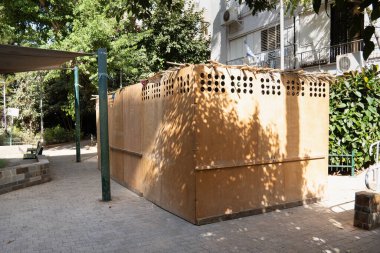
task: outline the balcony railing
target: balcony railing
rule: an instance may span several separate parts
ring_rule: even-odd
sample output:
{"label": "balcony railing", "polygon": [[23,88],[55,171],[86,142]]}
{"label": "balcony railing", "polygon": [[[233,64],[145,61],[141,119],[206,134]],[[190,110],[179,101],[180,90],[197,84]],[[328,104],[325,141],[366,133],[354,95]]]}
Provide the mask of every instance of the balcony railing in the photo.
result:
{"label": "balcony railing", "polygon": [[[228,61],[227,62],[228,65],[248,65],[261,67],[280,68],[280,51],[281,50],[278,49],[274,50],[257,54],[254,56],[243,57]],[[285,68],[289,69],[294,67],[293,47],[289,46],[285,48]]]}
{"label": "balcony railing", "polygon": [[[343,54],[357,52],[363,50],[363,40],[359,40],[328,47],[325,47],[313,50],[300,52],[294,55],[293,47],[291,46],[285,48],[285,55],[284,59],[285,65],[285,69],[302,68],[327,64],[336,62],[336,56]],[[280,51],[278,49],[273,51],[260,53],[252,57],[244,57],[228,61],[227,64],[232,65],[240,65],[245,64],[255,66],[276,68],[280,68]],[[376,48],[372,53],[367,61],[368,62],[373,62],[380,59],[380,49]]]}

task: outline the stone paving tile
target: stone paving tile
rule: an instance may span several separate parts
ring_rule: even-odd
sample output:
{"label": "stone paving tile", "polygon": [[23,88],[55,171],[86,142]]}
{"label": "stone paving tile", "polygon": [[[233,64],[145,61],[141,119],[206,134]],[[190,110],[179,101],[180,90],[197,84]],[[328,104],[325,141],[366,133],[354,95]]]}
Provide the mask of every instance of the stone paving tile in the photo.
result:
{"label": "stone paving tile", "polygon": [[[94,149],[84,150],[84,162],[75,163],[75,150],[70,146],[46,150],[51,164],[52,181],[47,183],[0,195],[0,252],[145,252],[319,252],[380,252],[380,230],[367,231],[358,229],[352,226],[354,210],[341,208],[339,202],[333,201],[305,206],[201,226],[195,226],[165,211],[114,182],[111,183],[113,200],[108,203],[101,202],[100,174],[97,168],[97,162]],[[342,191],[339,193],[344,201],[349,201],[353,198]]]}

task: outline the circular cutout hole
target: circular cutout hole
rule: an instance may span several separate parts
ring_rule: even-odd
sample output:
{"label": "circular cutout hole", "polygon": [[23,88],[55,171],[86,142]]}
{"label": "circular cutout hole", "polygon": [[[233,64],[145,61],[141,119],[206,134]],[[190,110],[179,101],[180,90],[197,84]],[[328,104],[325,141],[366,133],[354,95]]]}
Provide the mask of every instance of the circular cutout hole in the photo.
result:
{"label": "circular cutout hole", "polygon": [[217,75],[214,76],[216,80],[217,79],[220,77]]}
{"label": "circular cutout hole", "polygon": [[249,81],[253,81],[253,78],[251,77],[249,77]]}
{"label": "circular cutout hole", "polygon": [[240,87],[239,89],[238,87],[237,92],[240,93],[241,91]]}
{"label": "circular cutout hole", "polygon": [[224,80],[223,82],[222,80],[221,85],[224,86],[225,84]]}
{"label": "circular cutout hole", "polygon": [[261,87],[263,89],[266,87],[262,84]]}
{"label": "circular cutout hole", "polygon": [[265,92],[263,89],[261,92],[264,96]]}
{"label": "circular cutout hole", "polygon": [[290,86],[287,86],[287,90],[290,90]]}
{"label": "circular cutout hole", "polygon": [[250,92],[248,93],[253,94],[253,91],[251,90],[248,91]]}
{"label": "circular cutout hole", "polygon": [[275,91],[274,89],[272,92],[272,93],[274,96],[276,92]]}
{"label": "circular cutout hole", "polygon": [[249,87],[251,87],[252,89],[253,85],[252,83],[251,83],[249,83]]}
{"label": "circular cutout hole", "polygon": [[232,74],[231,76],[231,80],[234,80],[235,78]]}
{"label": "circular cutout hole", "polygon": [[208,74],[208,77],[209,79],[213,77],[212,76],[211,74]]}
{"label": "circular cutout hole", "polygon": [[248,91],[245,89],[244,88],[243,93],[246,93]]}
{"label": "circular cutout hole", "polygon": [[246,87],[247,87],[247,83],[244,83],[243,86]]}
{"label": "circular cutout hole", "polygon": [[245,77],[244,75],[243,80],[246,81],[247,79],[246,75]]}
{"label": "circular cutout hole", "polygon": [[204,73],[201,73],[200,76],[202,78],[204,78]]}
{"label": "circular cutout hole", "polygon": [[239,80],[240,82],[241,78],[240,76],[239,76],[237,76],[237,80]]}
{"label": "circular cutout hole", "polygon": [[278,85],[280,82],[280,80],[278,78],[277,81]]}
{"label": "circular cutout hole", "polygon": [[282,87],[278,86],[277,85],[277,89],[280,89]]}
{"label": "circular cutout hole", "polygon": [[216,93],[217,91],[218,93],[219,89],[217,87],[214,89]]}
{"label": "circular cutout hole", "polygon": [[219,84],[218,81],[215,81],[215,85],[217,86]]}
{"label": "circular cutout hole", "polygon": [[206,89],[210,92],[212,89],[213,88],[209,87]]}
{"label": "circular cutout hole", "polygon": [[262,81],[260,82],[264,82],[264,78],[259,79]]}
{"label": "circular cutout hole", "polygon": [[225,92],[225,88],[222,88],[221,91],[223,94]]}
{"label": "circular cutout hole", "polygon": [[293,85],[295,83],[293,79],[291,82]]}
{"label": "circular cutout hole", "polygon": [[292,96],[296,95],[295,94],[295,92],[292,92]]}
{"label": "circular cutout hole", "polygon": [[231,86],[234,86],[236,84],[233,82],[231,82]]}
{"label": "circular cutout hole", "polygon": [[236,91],[232,88],[231,91],[233,93]]}
{"label": "circular cutout hole", "polygon": [[269,89],[268,91],[267,89],[266,94],[269,95],[270,93]]}
{"label": "circular cutout hole", "polygon": [[266,82],[269,82],[270,81],[268,77],[266,80]]}
{"label": "circular cutout hole", "polygon": [[325,93],[324,95],[323,93],[323,97],[326,97]]}
{"label": "circular cutout hole", "polygon": [[279,90],[277,94],[280,95],[281,95],[281,92]]}
{"label": "circular cutout hole", "polygon": [[273,85],[272,88],[273,90],[277,87]]}
{"label": "circular cutout hole", "polygon": [[225,79],[225,75],[223,75],[220,77],[224,80]]}
{"label": "circular cutout hole", "polygon": [[208,82],[208,85],[211,85],[212,83],[212,81],[210,79]]}

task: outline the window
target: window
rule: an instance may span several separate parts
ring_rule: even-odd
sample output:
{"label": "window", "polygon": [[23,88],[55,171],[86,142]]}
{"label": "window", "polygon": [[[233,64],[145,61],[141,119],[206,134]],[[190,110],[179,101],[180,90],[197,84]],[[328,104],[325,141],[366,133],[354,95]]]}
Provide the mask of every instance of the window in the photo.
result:
{"label": "window", "polygon": [[268,51],[276,49],[280,47],[280,25],[277,25],[261,31],[261,51]]}

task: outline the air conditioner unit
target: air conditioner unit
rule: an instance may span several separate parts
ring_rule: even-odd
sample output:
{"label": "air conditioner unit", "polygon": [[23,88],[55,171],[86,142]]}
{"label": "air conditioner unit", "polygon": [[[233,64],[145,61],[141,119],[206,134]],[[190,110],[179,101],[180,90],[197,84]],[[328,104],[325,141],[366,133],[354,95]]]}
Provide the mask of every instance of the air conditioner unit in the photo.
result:
{"label": "air conditioner unit", "polygon": [[339,55],[336,56],[336,61],[337,73],[342,74],[342,73],[354,70],[358,70],[362,67],[364,67],[363,51],[358,51],[360,52],[350,53]]}
{"label": "air conditioner unit", "polygon": [[229,8],[223,13],[222,20],[222,25],[228,25],[236,21],[238,21],[239,15],[238,7],[234,6],[233,6]]}

